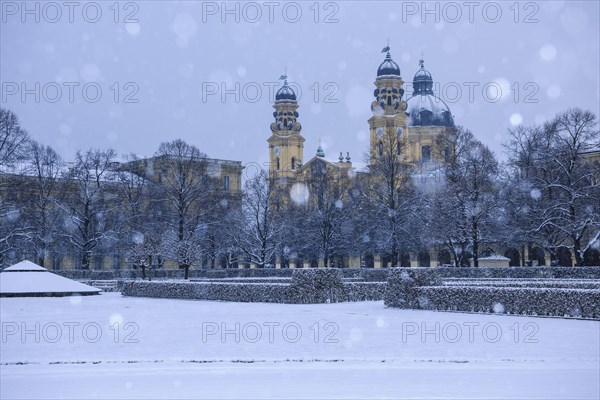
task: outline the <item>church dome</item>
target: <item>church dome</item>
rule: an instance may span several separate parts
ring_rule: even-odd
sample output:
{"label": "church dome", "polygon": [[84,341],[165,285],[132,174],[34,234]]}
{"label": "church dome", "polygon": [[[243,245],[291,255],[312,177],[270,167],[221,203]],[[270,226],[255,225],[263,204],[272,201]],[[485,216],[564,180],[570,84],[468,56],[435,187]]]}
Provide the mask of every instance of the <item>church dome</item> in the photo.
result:
{"label": "church dome", "polygon": [[380,65],[377,71],[377,77],[384,76],[397,76],[399,77],[401,73],[398,64],[393,61],[389,52],[389,48],[385,48],[387,49],[387,54],[385,59]]}
{"label": "church dome", "polygon": [[434,94],[433,89],[433,80],[431,74],[424,67],[424,61],[420,59],[420,69],[415,75],[413,81],[413,96],[407,100],[407,114],[410,118],[410,126],[441,126],[450,127],[454,126],[453,118],[448,106],[445,102]]}
{"label": "church dome", "polygon": [[441,126],[450,127],[454,126],[454,123],[452,115],[446,103],[441,99],[432,94],[418,94],[411,97],[407,100],[407,114],[410,118],[410,126]]}
{"label": "church dome", "polygon": [[433,80],[431,75],[429,71],[424,68],[424,61],[420,59],[420,64],[421,68],[415,75],[413,79],[413,88],[414,90],[413,95],[420,94],[433,94]]}
{"label": "church dome", "polygon": [[283,85],[277,92],[275,98],[276,102],[281,102],[296,101],[297,99],[296,95],[292,88],[288,85],[287,78],[287,76],[284,80],[284,84]]}

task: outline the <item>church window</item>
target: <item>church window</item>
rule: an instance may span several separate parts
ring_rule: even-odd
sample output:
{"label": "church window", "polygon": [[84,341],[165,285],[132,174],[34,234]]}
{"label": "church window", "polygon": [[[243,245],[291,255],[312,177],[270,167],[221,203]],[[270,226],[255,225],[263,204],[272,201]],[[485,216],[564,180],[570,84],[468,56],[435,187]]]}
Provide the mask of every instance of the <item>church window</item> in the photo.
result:
{"label": "church window", "polygon": [[228,176],[223,176],[223,189],[225,190],[229,190],[230,186],[230,177]]}
{"label": "church window", "polygon": [[278,156],[276,159],[276,169],[279,170],[280,168],[280,160]]}
{"label": "church window", "polygon": [[380,140],[378,143],[378,146],[379,156],[383,156],[383,144]]}
{"label": "church window", "polygon": [[295,157],[292,157],[291,162],[291,168],[293,171],[296,167],[296,161]]}

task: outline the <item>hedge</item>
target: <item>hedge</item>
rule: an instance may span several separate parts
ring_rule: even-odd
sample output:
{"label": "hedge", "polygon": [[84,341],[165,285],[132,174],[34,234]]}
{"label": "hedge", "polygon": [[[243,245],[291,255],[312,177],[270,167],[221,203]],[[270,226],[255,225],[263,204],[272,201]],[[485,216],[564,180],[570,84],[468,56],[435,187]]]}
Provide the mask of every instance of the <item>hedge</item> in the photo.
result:
{"label": "hedge", "polygon": [[[566,316],[588,318],[600,318],[600,287],[589,288],[590,285],[597,285],[596,281],[589,281],[586,288],[558,287],[558,285],[569,285],[563,281],[538,280],[527,286],[527,282],[513,282],[485,280],[479,285],[472,285],[477,281],[466,279],[465,285],[459,285],[458,281],[453,280],[444,284],[439,276],[399,268],[391,270],[383,301],[386,306],[410,309],[415,309],[499,313],[551,316]],[[587,284],[574,281],[572,286]]]}
{"label": "hedge", "polygon": [[600,281],[596,280],[574,280],[545,279],[541,280],[529,281],[510,280],[512,281],[502,280],[491,280],[487,281],[475,280],[467,280],[463,281],[459,280],[448,281],[444,281],[442,285],[452,287],[458,286],[471,287],[512,287],[547,288],[596,289],[600,289]]}
{"label": "hedge", "polygon": [[223,280],[203,281],[123,281],[119,283],[123,295],[130,296],[187,299],[218,300],[224,301],[253,302],[290,303],[296,304],[341,302],[350,301],[383,300],[386,282],[343,282],[342,273],[335,269],[309,269],[304,270],[295,270],[290,283],[275,283],[227,282]]}
{"label": "hedge", "polygon": [[461,287],[433,286],[417,288],[416,298],[420,309],[431,310],[442,310],[527,315],[592,318],[596,319],[600,318],[600,289],[529,288],[477,287]]}
{"label": "hedge", "polygon": [[[554,278],[577,279],[600,279],[600,267],[520,267],[498,268],[482,268],[466,267],[462,268],[446,267],[433,267],[429,268],[339,268],[344,278],[370,282],[382,282],[386,281],[391,270],[403,270],[420,271],[416,273],[433,274],[442,278]],[[220,279],[225,278],[291,278],[295,270],[307,271],[324,269],[262,269],[258,268],[242,269],[193,269],[189,271],[190,278]],[[71,279],[103,280],[120,279],[134,279],[143,277],[140,269],[124,269],[122,270],[52,270],[52,272]],[[173,269],[146,270],[146,276],[150,275],[154,278],[167,279],[183,279],[183,270]]]}

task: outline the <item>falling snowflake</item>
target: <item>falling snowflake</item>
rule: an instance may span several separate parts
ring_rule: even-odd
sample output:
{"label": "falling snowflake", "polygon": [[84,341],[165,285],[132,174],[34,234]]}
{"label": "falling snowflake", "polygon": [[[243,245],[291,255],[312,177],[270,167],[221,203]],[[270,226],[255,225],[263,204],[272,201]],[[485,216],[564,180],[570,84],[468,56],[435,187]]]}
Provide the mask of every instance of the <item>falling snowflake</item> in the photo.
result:
{"label": "falling snowflake", "polygon": [[301,183],[294,183],[290,190],[290,196],[292,200],[295,204],[302,205],[306,204],[309,198],[309,189],[305,184]]}

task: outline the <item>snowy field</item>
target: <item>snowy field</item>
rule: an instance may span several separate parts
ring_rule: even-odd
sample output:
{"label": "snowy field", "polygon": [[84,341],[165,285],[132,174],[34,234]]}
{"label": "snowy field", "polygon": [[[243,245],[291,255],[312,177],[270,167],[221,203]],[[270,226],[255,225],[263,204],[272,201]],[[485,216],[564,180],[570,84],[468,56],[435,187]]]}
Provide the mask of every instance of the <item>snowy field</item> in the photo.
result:
{"label": "snowy field", "polygon": [[212,302],[123,297],[115,292],[97,296],[66,298],[1,298],[2,339],[0,357],[0,398],[394,398],[539,398],[598,399],[600,395],[600,322],[592,321],[384,309],[383,302],[300,305]]}

